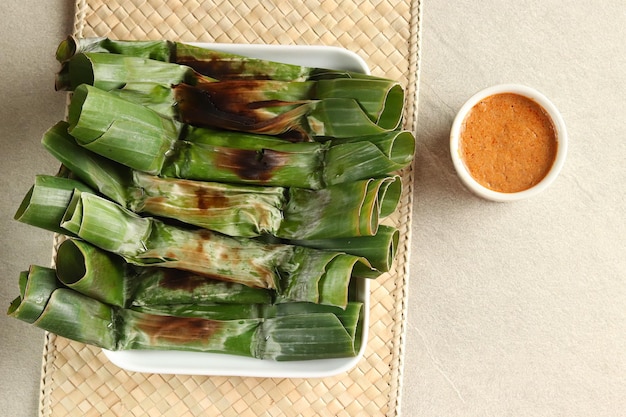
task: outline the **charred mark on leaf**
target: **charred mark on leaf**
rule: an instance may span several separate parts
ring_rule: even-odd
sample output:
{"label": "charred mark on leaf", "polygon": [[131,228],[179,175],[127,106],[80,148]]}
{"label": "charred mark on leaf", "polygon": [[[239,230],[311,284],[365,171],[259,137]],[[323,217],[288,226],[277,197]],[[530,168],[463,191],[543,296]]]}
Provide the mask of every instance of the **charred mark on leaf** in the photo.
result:
{"label": "charred mark on leaf", "polygon": [[293,103],[280,100],[262,100],[264,101],[259,101],[251,102],[247,104],[247,108],[252,109],[256,109],[276,107],[283,107],[292,105]]}
{"label": "charred mark on leaf", "polygon": [[229,289],[234,283],[225,281],[220,276],[206,275],[202,275],[184,270],[174,269],[167,269],[163,268],[164,270],[158,284],[160,287],[171,290],[181,290],[190,293],[197,289],[207,285],[214,285],[218,283]]}
{"label": "charred mark on leaf", "polygon": [[[174,96],[180,121],[194,126],[205,127],[214,127],[231,130],[279,136],[287,135],[289,140],[296,141],[311,140],[301,126],[302,118],[310,111],[309,102],[287,102],[279,100],[266,100],[262,93],[254,90],[259,81],[219,81],[221,82],[205,83],[194,86],[186,84],[180,84],[173,86]],[[266,110],[277,107],[285,107],[284,111],[276,113]]]}
{"label": "charred mark on leaf", "polygon": [[177,343],[194,342],[205,342],[213,337],[218,332],[222,329],[223,323],[212,320],[197,318],[184,318],[168,316],[162,316],[152,315],[138,322],[138,328],[149,336],[153,341],[159,340]]}
{"label": "charred mark on leaf", "polygon": [[167,251],[164,255],[165,258],[168,259],[174,260],[178,259],[178,257],[176,253],[172,251]]}
{"label": "charred mark on leaf", "polygon": [[206,283],[207,278],[199,276],[190,272],[176,269],[168,269],[163,271],[162,277],[159,281],[159,286],[165,288],[173,290],[183,290],[187,292],[191,292]]}
{"label": "charred mark on leaf", "polygon": [[286,154],[268,149],[261,150],[229,149],[225,148],[216,159],[216,165],[221,167],[230,169],[241,178],[247,180],[269,181],[273,176],[275,170],[286,165],[288,159]]}
{"label": "charred mark on leaf", "polygon": [[195,252],[199,259],[204,259],[208,262],[209,258],[205,256],[205,248],[204,243],[212,239],[212,234],[209,230],[205,229],[199,229],[196,231],[198,238],[196,242]]}
{"label": "charred mark on leaf", "polygon": [[206,229],[198,229],[197,232],[201,240],[205,241],[209,241],[213,237],[213,233],[210,231]]}
{"label": "charred mark on leaf", "polygon": [[173,87],[175,99],[181,121],[191,125],[209,127],[207,126],[219,127],[227,129],[234,129],[244,127],[249,127],[255,125],[255,119],[236,111],[228,110],[223,106],[224,102],[223,97],[218,97],[210,91],[190,86],[186,84],[180,84]]}
{"label": "charred mark on leaf", "polygon": [[199,187],[194,190],[197,202],[197,207],[201,210],[205,210],[217,208],[222,208],[227,207],[228,201],[223,192],[218,190],[208,189],[205,187]]}

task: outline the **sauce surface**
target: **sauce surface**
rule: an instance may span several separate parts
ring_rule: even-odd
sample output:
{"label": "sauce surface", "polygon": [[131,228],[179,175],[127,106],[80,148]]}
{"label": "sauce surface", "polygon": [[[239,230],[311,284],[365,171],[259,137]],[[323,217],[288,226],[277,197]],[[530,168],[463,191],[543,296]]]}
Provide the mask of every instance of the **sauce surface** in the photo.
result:
{"label": "sauce surface", "polygon": [[470,111],[464,121],[459,142],[459,153],[471,176],[482,185],[492,190],[505,193],[511,193],[525,190],[539,183],[547,174],[555,160],[558,144],[555,128],[550,118],[542,107],[533,100],[514,93],[504,93],[487,97],[476,104]]}

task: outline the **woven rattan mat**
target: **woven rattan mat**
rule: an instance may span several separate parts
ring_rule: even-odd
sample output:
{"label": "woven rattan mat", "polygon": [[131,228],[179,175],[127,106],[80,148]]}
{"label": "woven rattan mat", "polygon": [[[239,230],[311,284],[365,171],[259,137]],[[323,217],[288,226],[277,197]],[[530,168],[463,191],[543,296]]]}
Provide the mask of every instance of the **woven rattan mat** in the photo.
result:
{"label": "woven rattan mat", "polygon": [[[401,232],[401,240],[394,269],[371,283],[370,337],[364,358],[349,372],[333,377],[317,379],[282,379],[147,374],[124,371],[111,364],[100,350],[47,333],[43,357],[40,406],[40,417],[77,416],[361,416],[398,415],[399,411],[410,242],[413,171],[409,168],[402,173],[405,189],[395,221]],[[408,103],[404,127],[415,131],[419,66],[420,0],[257,0],[235,1],[211,0],[77,0],[74,33],[78,36],[106,36],[119,39],[164,39],[188,41],[233,43],[306,44],[340,46],[357,53],[366,61],[373,74],[400,80],[406,87]]]}

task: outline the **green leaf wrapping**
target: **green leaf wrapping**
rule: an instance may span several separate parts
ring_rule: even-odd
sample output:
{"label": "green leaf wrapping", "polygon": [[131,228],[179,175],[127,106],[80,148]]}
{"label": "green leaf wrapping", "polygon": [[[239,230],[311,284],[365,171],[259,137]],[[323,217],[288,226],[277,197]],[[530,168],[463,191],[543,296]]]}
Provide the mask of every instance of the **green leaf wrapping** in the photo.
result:
{"label": "green leaf wrapping", "polygon": [[[201,94],[211,106],[223,113],[233,113],[240,117],[252,117],[251,109],[263,109],[254,120],[263,121],[304,104],[312,104],[314,109],[319,101],[349,100],[357,103],[357,107],[349,106],[350,112],[344,113],[354,121],[359,121],[358,125],[362,124],[360,115],[364,114],[373,124],[386,131],[398,129],[403,112],[404,100],[404,92],[399,83],[390,80],[361,78],[338,78],[338,79],[298,82],[289,82],[270,80],[249,80],[221,81],[194,86],[175,86],[174,94],[179,103],[195,90],[194,94]],[[329,115],[327,122],[332,126],[338,121]],[[181,118],[186,119],[186,110],[181,108]],[[316,131],[309,132],[319,136]],[[355,136],[354,132],[346,136]],[[299,126],[305,130],[307,126]],[[353,112],[359,115],[354,117]],[[234,128],[235,131],[243,128]],[[177,89],[183,87],[182,91]]]}
{"label": "green leaf wrapping", "polygon": [[73,204],[68,207],[68,211],[62,226],[91,243],[105,250],[119,254],[129,262],[139,265],[156,265],[193,271],[225,280],[239,282],[252,286],[268,288],[276,288],[276,279],[275,266],[288,256],[289,251],[284,247],[261,245],[252,241],[225,237],[205,230],[188,230],[165,224],[153,218],[143,218],[109,201],[92,194],[76,193]]}
{"label": "green leaf wrapping", "polygon": [[261,321],[257,319],[222,321],[197,318],[185,318],[169,316],[152,315],[130,310],[122,310],[120,314],[121,320],[124,325],[116,350],[124,350],[145,349],[197,351],[203,352],[226,353],[242,356],[256,357],[255,347],[257,330]]}
{"label": "green leaf wrapping", "polygon": [[[86,183],[114,201],[138,213],[145,212],[154,215],[176,219],[191,224],[234,236],[256,236],[262,233],[271,233],[278,229],[281,221],[285,190],[281,188],[273,187],[236,186],[227,184],[161,178],[139,172],[95,154],[77,144],[73,137],[67,132],[68,123],[60,122],[44,134],[42,142],[46,149]],[[60,220],[52,223],[58,232],[64,233],[58,227]],[[76,187],[70,183],[65,186],[70,190]],[[62,214],[54,218],[61,219]],[[60,185],[64,180],[57,180]]]}
{"label": "green leaf wrapping", "polygon": [[234,86],[225,86],[221,82],[210,85],[214,89],[220,84],[220,92],[232,92],[227,97],[216,95],[208,89],[208,85],[202,87],[185,84],[179,84],[173,87],[174,98],[177,106],[179,121],[194,126],[224,129],[258,134],[282,136],[294,141],[307,141],[311,140],[305,118],[310,111],[314,102],[302,102],[262,101],[253,103],[237,100],[234,95],[237,90]]}
{"label": "green leaf wrapping", "polygon": [[378,125],[370,119],[368,115],[357,101],[351,98],[329,98],[317,101],[311,104],[311,110],[306,114],[308,128],[308,132],[315,137],[332,137],[341,138],[359,136],[375,135],[393,130]]}
{"label": "green leaf wrapping", "polygon": [[268,316],[250,319],[218,320],[190,317],[178,317],[148,314],[112,306],[88,297],[64,286],[55,279],[55,270],[39,267],[31,267],[21,294],[10,306],[7,315],[28,322],[35,326],[73,340],[110,350],[147,349],[167,349],[221,353],[277,360],[305,360],[356,355],[359,342],[354,339],[359,332],[358,328],[361,309],[358,304],[336,314],[331,310],[312,310],[299,306],[278,310]]}
{"label": "green leaf wrapping", "polygon": [[[316,89],[313,98],[320,99],[338,98],[355,100],[373,122],[382,129],[394,130],[399,127],[404,109],[404,92],[399,83],[390,80],[365,78],[336,78],[316,81]],[[347,136],[354,136],[353,133]]]}
{"label": "green leaf wrapping", "polygon": [[56,266],[58,279],[66,286],[80,293],[108,304],[122,307],[126,306],[128,295],[132,290],[133,281],[127,278],[126,264],[119,256],[100,250],[84,241],[76,239],[67,239],[60,244],[56,253]]}
{"label": "green leaf wrapping", "polygon": [[315,191],[294,188],[239,186],[217,183],[166,179],[134,173],[134,185],[138,187],[137,198],[128,204],[133,211],[168,217],[229,235],[249,237],[268,234],[287,239],[308,239],[372,235],[376,233],[380,220],[395,209],[401,190],[400,177],[393,177],[342,184]]}
{"label": "green leaf wrapping", "polygon": [[389,271],[395,258],[399,239],[399,232],[396,228],[384,224],[379,226],[377,233],[371,236],[299,240],[288,241],[291,244],[331,251],[344,251],[347,253],[367,259],[371,266],[370,268],[363,264],[356,264],[352,276],[364,278],[374,278],[385,272]]}
{"label": "green leaf wrapping", "polygon": [[[318,263],[314,269],[301,268],[303,260],[315,257],[320,251],[313,249],[281,244],[270,244],[248,239],[229,237],[202,229],[191,230],[167,224],[153,218],[144,218],[110,201],[92,194],[76,192],[68,207],[62,226],[79,237],[102,249],[116,253],[131,263],[144,266],[156,266],[186,270],[209,276],[216,279],[241,283],[248,286],[273,289],[281,289],[281,280],[288,283],[303,279],[319,282],[338,280],[337,287],[348,287],[353,267],[356,262],[368,263],[365,259],[336,252],[324,262]],[[336,257],[345,258],[346,263],[329,262]],[[303,301],[286,295],[286,300]]]}
{"label": "green leaf wrapping", "polygon": [[61,225],[65,229],[79,237],[105,250],[122,255],[127,258],[132,258],[147,251],[147,242],[153,233],[153,219],[143,218],[110,201],[90,193],[84,193],[76,191],[69,204]]}
{"label": "green leaf wrapping", "polygon": [[35,265],[30,267],[28,271],[21,272],[20,277],[20,295],[11,304],[7,314],[14,317],[29,323],[35,322],[41,315],[46,306],[47,300],[52,292],[59,287],[59,282],[53,269],[41,267]]}
{"label": "green leaf wrapping", "polygon": [[[76,144],[74,140],[64,129],[65,124],[61,121],[45,134],[42,143],[65,165],[87,183],[111,199],[136,212],[170,218],[233,236],[253,237],[262,234],[269,234],[288,239],[310,239],[370,235],[375,233],[379,220],[395,210],[401,189],[398,177],[393,177],[340,184],[314,191],[292,188],[249,186],[156,177],[132,170],[94,154]],[[208,140],[219,144],[228,139],[230,135],[195,135],[195,139],[201,140],[198,146],[204,146]],[[283,173],[287,178],[302,179],[306,177],[297,174],[297,167],[292,167]],[[288,144],[278,141],[278,147],[309,147],[309,143]],[[316,146],[317,151],[323,150],[323,146]],[[342,143],[336,146],[350,146]],[[394,192],[387,191],[391,186]],[[239,145],[249,146],[247,142]]]}
{"label": "green leaf wrapping", "polygon": [[297,360],[304,360],[312,355],[325,359],[356,355],[354,338],[348,333],[336,315],[329,313],[322,313],[313,315],[292,315],[265,320],[261,329],[262,358],[270,358],[278,361]]}
{"label": "green leaf wrapping", "polygon": [[399,176],[352,182],[314,191],[299,189],[290,189],[288,202],[284,212],[284,220],[276,234],[280,238],[297,240],[336,237],[370,236],[375,234],[379,225],[379,220],[389,215],[398,204],[402,186]]}
{"label": "green leaf wrapping", "polygon": [[81,84],[88,84],[103,90],[119,89],[131,83],[153,83],[169,87],[182,82],[194,84],[201,82],[209,82],[213,80],[196,73],[191,68],[184,66],[145,58],[94,52],[75,54],[67,63],[62,73],[65,77],[57,77],[57,89],[66,89],[73,90]]}
{"label": "green leaf wrapping", "polygon": [[[178,124],[172,121],[171,116],[161,115],[144,106],[145,100],[135,103],[126,101],[127,95],[109,93],[82,85],[75,94],[70,106],[70,124],[67,129],[80,145],[96,153],[137,170],[170,177],[198,180],[318,189],[329,185],[385,175],[408,165],[413,157],[416,141],[409,131],[378,132],[374,135],[354,136],[358,131],[348,128],[351,137],[334,139],[321,143],[292,143],[263,135],[195,128],[182,133]],[[62,126],[56,126],[45,135],[61,135]],[[143,98],[153,97],[150,89]]]}
{"label": "green leaf wrapping", "polygon": [[[45,132],[42,138],[42,144],[47,151],[56,158],[85,184],[98,191],[119,204],[126,205],[130,197],[129,191],[132,184],[132,170],[126,166],[105,158],[78,145],[75,139],[68,133],[69,123],[60,121]],[[55,224],[60,224],[60,221]]]}
{"label": "green leaf wrapping", "polygon": [[[97,300],[121,307],[144,307],[142,311],[151,312],[167,307],[170,315],[181,315],[174,313],[179,307],[187,311],[201,310],[216,305],[230,304],[245,305],[270,305],[277,301],[281,303],[306,302],[344,308],[349,304],[349,275],[344,271],[357,270],[357,265],[367,266],[361,258],[341,256],[339,252],[311,251],[296,248],[291,262],[296,266],[289,276],[285,276],[281,289],[274,291],[246,286],[241,284],[216,280],[186,271],[167,268],[145,267],[133,267],[115,254],[99,249],[84,241],[75,239],[66,239],[59,245],[56,258],[58,280],[66,286]],[[325,274],[320,275],[318,271],[325,270]]]}
{"label": "green leaf wrapping", "polygon": [[116,339],[115,322],[111,307],[103,303],[66,288],[56,278],[54,269],[32,266],[26,279],[26,289],[11,305],[7,313],[11,317],[19,319],[66,338],[108,349],[116,348]]}
{"label": "green leaf wrapping", "polygon": [[109,39],[104,37],[78,38],[73,36],[69,36],[57,46],[56,59],[61,63],[65,62],[71,59],[75,54],[87,52],[106,52],[159,60],[160,61],[169,62],[171,53],[174,49],[175,45],[171,42],[162,40],[146,41],[139,41],[135,40],[131,41]]}
{"label": "green leaf wrapping", "polygon": [[355,356],[357,343],[352,335],[334,313],[323,313],[295,314],[263,319],[209,320],[209,319],[152,315],[130,310],[122,310],[121,315],[125,328],[117,349],[170,349],[222,353],[281,361],[292,360],[304,360]]}
{"label": "green leaf wrapping", "polygon": [[395,131],[361,137],[341,138],[335,138],[330,141],[330,147],[325,156],[323,171],[323,182],[325,186],[385,176],[393,172],[404,168],[410,164],[413,159],[415,151],[415,139],[412,133],[405,131]]}
{"label": "green leaf wrapping", "polygon": [[188,303],[178,303],[176,304],[155,304],[132,306],[131,309],[138,312],[155,315],[165,316],[198,318],[214,320],[257,319],[263,317],[263,313],[266,307],[273,305],[269,304],[220,304],[216,303],[212,304],[206,303],[202,304]]}
{"label": "green leaf wrapping", "polygon": [[177,154],[169,159],[163,171],[165,176],[202,180],[257,184],[317,189],[336,184],[383,176],[407,166],[413,158],[415,140],[412,134],[406,131],[384,133],[379,135],[329,140],[323,143],[288,143],[263,136],[205,129],[191,129],[183,141],[178,142]]}
{"label": "green leaf wrapping", "polygon": [[[175,100],[177,104],[180,121],[194,126],[215,128],[270,135],[281,135],[295,141],[309,141],[313,137],[347,137],[377,134],[393,130],[376,124],[354,98],[333,98],[290,101],[277,100],[239,101],[236,97],[249,95],[239,86],[243,83],[239,81],[221,81],[197,86],[179,84],[173,87]],[[399,109],[399,121],[403,109]]]}
{"label": "green leaf wrapping", "polygon": [[267,61],[219,51],[211,50],[197,46],[175,42],[175,55],[169,59],[177,63],[191,67],[199,73],[221,80],[239,79],[250,80],[258,79],[267,80],[296,81],[304,81],[313,73],[315,69],[294,65]]}
{"label": "green leaf wrapping", "polygon": [[403,112],[404,92],[398,82],[378,78],[350,77],[309,81],[280,81],[268,79],[240,79],[216,81],[209,77],[202,76],[189,67],[140,57],[99,52],[74,53],[65,63],[57,79],[57,89],[75,89],[84,83],[106,91],[124,88],[129,91],[129,85],[150,83],[173,89],[174,100],[169,104],[177,107],[179,120],[192,125],[214,127],[240,131],[277,135],[285,135],[307,141],[310,135],[344,137],[395,130],[400,124]]}
{"label": "green leaf wrapping", "polygon": [[75,189],[88,192],[92,191],[89,187],[78,181],[70,179],[46,175],[37,175],[34,184],[25,196],[14,216],[14,219],[24,223],[57,233],[65,234],[68,233],[65,229],[61,228],[60,224]]}
{"label": "green leaf wrapping", "polygon": [[344,310],[300,303],[269,306],[258,311],[259,317],[214,320],[197,317],[179,317],[148,314],[136,311],[123,310],[124,322],[127,328],[132,328],[134,332],[125,332],[128,336],[121,340],[120,349],[180,349],[196,351],[223,352],[245,356],[283,361],[288,360],[303,360],[355,356],[360,347],[359,332],[359,322],[362,312],[362,303],[352,303]]}
{"label": "green leaf wrapping", "polygon": [[134,172],[134,185],[138,188],[136,197],[129,206],[134,212],[143,212],[175,219],[232,236],[251,237],[266,233],[274,233],[280,226],[285,198],[285,190],[280,187],[261,187],[238,185],[237,186],[214,182],[202,182],[177,179],[165,179]]}
{"label": "green leaf wrapping", "polygon": [[201,180],[318,189],[331,185],[385,176],[408,165],[412,161],[415,148],[415,139],[409,131],[387,132],[376,135],[327,140],[323,143],[289,143],[266,136],[198,128],[190,128],[183,141],[177,142],[176,152],[168,160],[162,172],[164,176]]}
{"label": "green leaf wrapping", "polygon": [[163,40],[153,41],[115,40],[102,37],[98,38],[76,38],[70,36],[58,46],[56,57],[59,62],[63,63],[68,61],[76,54],[88,52],[105,52],[152,59],[167,62],[172,62],[191,67],[199,73],[221,80],[228,79],[252,79],[294,81],[303,81],[307,79],[363,78],[376,79],[376,77],[346,70],[332,70],[320,68],[314,68],[282,63],[214,50],[190,44]]}
{"label": "green leaf wrapping", "polygon": [[251,287],[237,283],[210,279],[204,276],[181,270],[165,268],[139,268],[134,279],[136,285],[128,304],[134,307],[143,306],[175,306],[192,304],[197,307],[204,305],[236,305],[240,308],[246,305],[269,304],[273,302],[273,293],[267,289]]}
{"label": "green leaf wrapping", "polygon": [[178,112],[175,106],[173,91],[171,87],[153,83],[141,82],[137,83],[127,83],[123,88],[107,91],[114,96],[146,107],[160,115],[168,119],[177,120],[178,116]]}
{"label": "green leaf wrapping", "polygon": [[268,290],[250,287],[240,284],[215,280],[186,271],[165,268],[145,267],[133,267],[117,255],[100,249],[84,241],[76,239],[67,239],[58,246],[56,257],[57,275],[60,282],[82,294],[106,303],[121,307],[159,305],[188,304],[192,302],[196,304],[268,304],[272,302],[272,295]]}
{"label": "green leaf wrapping", "polygon": [[[78,238],[65,240],[57,250],[57,271],[35,266],[20,275],[20,295],[10,305],[8,314],[68,338],[108,349],[169,349],[224,353],[276,360],[314,359],[353,356],[359,350],[362,304],[352,302],[356,277],[373,278],[390,269],[398,239],[398,230],[381,224],[397,207],[402,189],[401,180],[390,173],[411,163],[416,143],[412,133],[397,130],[402,117],[404,92],[398,83],[368,75],[274,63],[167,41],[116,41],[105,38],[67,39],[56,52],[62,66],[56,88],[75,90],[69,109],[69,123],[58,123],[41,141],[81,182],[64,178],[36,182],[17,212],[16,219]],[[183,222],[189,225],[138,215],[128,210]]]}
{"label": "green leaf wrapping", "polygon": [[165,62],[173,62],[194,68],[197,72],[221,79],[234,77],[238,78],[261,79],[304,80],[312,70],[308,68],[294,65],[276,63],[207,49],[183,43],[163,40],[155,41],[137,41],[115,40],[104,38],[81,38],[69,37],[61,42],[57,50],[56,57],[59,62],[64,63],[68,61],[77,54],[91,52],[104,52],[136,57],[153,59]]}
{"label": "green leaf wrapping", "polygon": [[179,135],[179,126],[174,122],[141,105],[127,101],[93,87],[82,84],[75,91],[69,107],[69,132],[80,145],[96,153],[137,170],[155,174],[160,172],[167,153],[173,146]]}
{"label": "green leaf wrapping", "polygon": [[267,136],[207,129],[191,128],[183,141],[178,141],[175,153],[168,160],[162,172],[163,176],[200,180],[236,183],[307,188],[317,189],[323,187],[322,179],[325,151],[329,144],[311,143],[291,143]]}

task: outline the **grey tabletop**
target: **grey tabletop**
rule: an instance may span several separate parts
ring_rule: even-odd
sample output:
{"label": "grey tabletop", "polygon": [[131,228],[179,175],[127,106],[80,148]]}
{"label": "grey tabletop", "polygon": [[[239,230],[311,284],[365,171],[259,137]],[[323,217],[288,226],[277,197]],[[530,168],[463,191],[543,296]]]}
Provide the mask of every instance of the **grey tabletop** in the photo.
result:
{"label": "grey tabletop", "polygon": [[[600,3],[556,0],[507,2],[425,0],[423,9],[413,233],[401,411],[407,416],[541,415],[546,416],[614,416],[626,409],[626,175],[626,145],[623,128],[626,112],[626,6],[621,0],[610,0]],[[40,145],[41,134],[63,116],[65,96],[54,92],[54,51],[59,41],[72,31],[73,1],[25,1],[0,3],[3,92],[0,111],[2,176],[0,205],[1,299],[6,307],[17,294],[17,276],[30,264],[50,265],[53,235],[13,221],[13,215],[37,173],[54,173],[58,164]],[[452,120],[463,102],[480,89],[499,83],[519,83],[534,87],[547,96],[561,111],[569,133],[569,154],[560,176],[548,190],[530,200],[504,204],[485,201],[465,191],[456,176],[449,156],[448,137]],[[43,332],[0,315],[0,414],[19,417],[37,415]]]}

